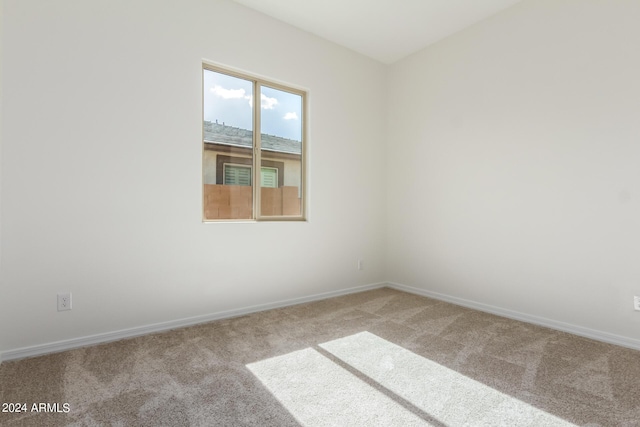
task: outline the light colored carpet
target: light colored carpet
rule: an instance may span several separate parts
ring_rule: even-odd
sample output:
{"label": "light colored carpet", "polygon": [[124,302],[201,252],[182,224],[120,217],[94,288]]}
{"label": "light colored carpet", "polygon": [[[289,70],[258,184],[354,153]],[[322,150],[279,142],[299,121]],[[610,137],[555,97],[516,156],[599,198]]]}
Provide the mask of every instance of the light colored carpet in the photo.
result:
{"label": "light colored carpet", "polygon": [[[342,395],[349,410],[360,411],[358,400],[362,395],[380,402],[366,407],[377,409],[388,405],[408,420],[418,418],[428,425],[447,427],[447,420],[457,420],[453,385],[443,387],[443,395],[425,400],[419,385],[433,381],[432,376],[448,375],[459,383],[461,394],[485,393],[504,398],[504,419],[491,418],[490,425],[511,425],[509,403],[536,409],[519,422],[526,426],[535,415],[581,426],[640,426],[640,352],[606,344],[385,288],[372,291],[239,317],[153,335],[0,364],[0,402],[69,403],[70,413],[0,413],[0,424],[10,426],[108,425],[125,426],[295,426],[307,421],[297,411],[308,411],[306,406],[293,410],[282,395],[287,386],[286,376],[263,381],[257,376],[259,367],[296,353],[310,357],[300,365],[322,373],[330,365],[335,381],[309,374],[310,385],[305,394]],[[326,404],[327,420],[350,421],[340,416],[337,403]],[[384,375],[378,368],[405,365],[405,377]],[[465,412],[467,426],[488,421],[487,414]],[[358,339],[372,335],[375,344],[365,351],[354,346]],[[369,361],[379,370],[366,366],[367,352],[374,352]],[[352,356],[341,354],[340,345],[347,345]],[[315,359],[323,361],[318,367],[308,366]],[[290,395],[289,401],[299,402],[297,393]],[[389,424],[370,421],[369,426]],[[431,362],[447,370],[439,372]]]}
{"label": "light colored carpet", "polygon": [[471,426],[571,427],[575,425],[533,407],[519,400],[418,355],[368,332],[362,332],[357,334],[319,345],[324,349],[397,395],[405,399],[447,426]]}
{"label": "light colored carpet", "polygon": [[308,348],[248,365],[248,367],[303,426],[369,426],[373,425],[384,426],[430,426],[416,415],[396,404],[393,400],[312,349]]}

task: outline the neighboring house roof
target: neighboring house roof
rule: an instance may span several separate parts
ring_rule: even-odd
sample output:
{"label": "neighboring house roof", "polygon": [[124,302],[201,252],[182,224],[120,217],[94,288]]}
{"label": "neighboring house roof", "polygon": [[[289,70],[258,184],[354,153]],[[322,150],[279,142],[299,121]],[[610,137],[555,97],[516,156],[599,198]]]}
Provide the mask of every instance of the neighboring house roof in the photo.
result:
{"label": "neighboring house roof", "polygon": [[[248,148],[253,147],[253,132],[250,130],[229,126],[208,121],[204,121],[204,143],[217,144]],[[265,150],[284,153],[297,154],[301,154],[301,142],[294,140],[266,134],[261,134],[261,148]]]}

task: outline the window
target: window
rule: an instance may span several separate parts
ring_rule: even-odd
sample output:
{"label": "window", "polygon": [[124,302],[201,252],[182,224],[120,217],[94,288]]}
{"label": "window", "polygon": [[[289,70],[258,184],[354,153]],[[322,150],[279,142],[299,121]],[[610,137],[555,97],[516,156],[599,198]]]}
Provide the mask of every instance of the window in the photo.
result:
{"label": "window", "polygon": [[224,164],[223,170],[224,172],[224,185],[238,185],[251,186],[251,167],[249,166],[228,164]]}
{"label": "window", "polygon": [[302,91],[205,64],[203,68],[203,217],[204,221],[225,220],[303,220],[305,216],[305,107],[306,93]]}
{"label": "window", "polygon": [[276,188],[278,187],[278,169],[273,168],[261,167],[261,187]]}

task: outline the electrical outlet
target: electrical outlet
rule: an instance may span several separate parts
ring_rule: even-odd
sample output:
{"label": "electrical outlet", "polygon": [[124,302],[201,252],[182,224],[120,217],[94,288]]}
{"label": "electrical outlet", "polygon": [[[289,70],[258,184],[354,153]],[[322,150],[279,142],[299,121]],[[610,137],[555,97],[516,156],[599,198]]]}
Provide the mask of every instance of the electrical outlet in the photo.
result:
{"label": "electrical outlet", "polygon": [[634,310],[639,311],[640,311],[640,296],[634,296]]}
{"label": "electrical outlet", "polygon": [[359,259],[357,264],[358,268],[358,270],[364,270],[364,263],[362,259]]}
{"label": "electrical outlet", "polygon": [[65,293],[59,293],[57,296],[57,309],[58,311],[62,311],[71,310],[72,306],[71,294],[72,293],[69,292]]}

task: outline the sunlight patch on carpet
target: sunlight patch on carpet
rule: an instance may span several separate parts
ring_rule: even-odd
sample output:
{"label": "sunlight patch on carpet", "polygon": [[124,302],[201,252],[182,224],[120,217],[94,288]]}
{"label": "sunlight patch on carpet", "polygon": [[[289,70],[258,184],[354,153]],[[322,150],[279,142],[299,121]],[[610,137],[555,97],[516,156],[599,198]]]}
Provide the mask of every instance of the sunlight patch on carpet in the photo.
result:
{"label": "sunlight patch on carpet", "polygon": [[569,427],[575,425],[568,422],[456,372],[368,332],[356,334],[319,345],[324,349],[365,375],[448,426],[492,426]]}
{"label": "sunlight patch on carpet", "polygon": [[427,426],[431,425],[319,353],[309,348],[246,365],[248,369],[253,373],[303,426]]}

